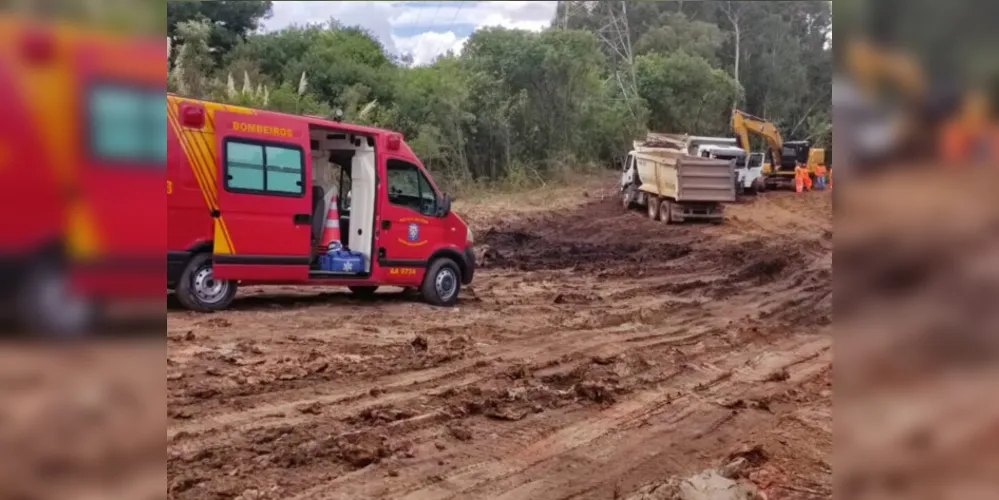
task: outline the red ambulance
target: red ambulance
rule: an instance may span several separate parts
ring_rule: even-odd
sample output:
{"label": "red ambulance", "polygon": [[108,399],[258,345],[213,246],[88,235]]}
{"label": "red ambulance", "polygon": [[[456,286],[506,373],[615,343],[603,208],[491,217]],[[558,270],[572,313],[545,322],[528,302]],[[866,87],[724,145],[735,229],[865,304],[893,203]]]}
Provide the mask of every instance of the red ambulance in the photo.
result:
{"label": "red ambulance", "polygon": [[[470,284],[474,273],[473,236],[466,223],[452,211],[450,198],[436,187],[430,175],[399,133],[319,118],[284,114],[185,98],[167,95],[168,288],[186,308],[202,311],[222,310],[232,302],[238,285],[291,284],[348,287],[355,295],[371,295],[381,286],[418,288],[424,300],[436,306],[456,305],[462,284]],[[328,253],[324,240],[330,228],[339,228],[341,252]]]}
{"label": "red ambulance", "polygon": [[165,44],[162,38],[127,37],[67,24],[0,15],[0,206],[5,214],[0,217],[0,307],[33,332],[73,336],[92,331],[105,310],[136,301],[160,305],[165,267],[161,257],[165,241],[166,216],[162,186],[167,159],[165,108]]}

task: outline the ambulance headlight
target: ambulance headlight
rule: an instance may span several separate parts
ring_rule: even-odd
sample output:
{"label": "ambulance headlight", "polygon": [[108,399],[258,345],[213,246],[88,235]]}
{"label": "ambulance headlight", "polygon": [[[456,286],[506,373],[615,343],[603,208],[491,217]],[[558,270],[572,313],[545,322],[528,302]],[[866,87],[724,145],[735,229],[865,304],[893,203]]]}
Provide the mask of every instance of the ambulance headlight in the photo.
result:
{"label": "ambulance headlight", "polygon": [[470,246],[474,244],[474,236],[472,231],[469,227],[467,230],[466,228],[466,244]]}

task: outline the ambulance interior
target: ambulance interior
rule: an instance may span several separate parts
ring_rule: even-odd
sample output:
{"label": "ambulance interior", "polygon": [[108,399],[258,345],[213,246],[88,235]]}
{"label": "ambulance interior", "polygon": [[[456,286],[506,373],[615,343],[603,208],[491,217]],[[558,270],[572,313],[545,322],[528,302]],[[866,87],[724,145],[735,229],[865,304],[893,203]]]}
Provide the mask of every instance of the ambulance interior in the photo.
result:
{"label": "ambulance interior", "polygon": [[[364,275],[370,273],[372,252],[375,203],[375,138],[316,127],[310,130],[312,164],[313,168],[311,248],[313,248],[312,274],[337,274]],[[318,256],[327,250],[324,240],[326,230],[338,227],[343,248],[362,255],[364,269],[351,273],[338,273],[318,270]],[[330,213],[330,208],[335,208],[335,214]]]}

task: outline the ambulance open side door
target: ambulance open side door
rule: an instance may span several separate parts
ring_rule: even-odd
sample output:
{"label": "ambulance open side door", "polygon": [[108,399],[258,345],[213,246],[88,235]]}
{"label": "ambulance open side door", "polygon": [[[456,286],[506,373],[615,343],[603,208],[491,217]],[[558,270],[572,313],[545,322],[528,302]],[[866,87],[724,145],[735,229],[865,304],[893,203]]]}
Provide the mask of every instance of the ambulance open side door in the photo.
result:
{"label": "ambulance open side door", "polygon": [[216,159],[218,166],[215,172],[219,209],[213,214],[214,232],[213,273],[219,279],[255,281],[282,281],[307,280],[311,258],[312,210],[312,180],[309,132],[307,123],[290,117],[241,112],[218,110],[214,115]]}

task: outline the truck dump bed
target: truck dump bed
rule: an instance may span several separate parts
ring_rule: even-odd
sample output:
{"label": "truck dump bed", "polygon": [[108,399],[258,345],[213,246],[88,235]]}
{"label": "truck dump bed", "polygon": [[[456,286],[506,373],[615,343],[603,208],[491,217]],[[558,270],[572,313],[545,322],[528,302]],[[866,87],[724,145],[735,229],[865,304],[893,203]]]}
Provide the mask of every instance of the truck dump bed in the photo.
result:
{"label": "truck dump bed", "polygon": [[732,202],[736,200],[735,183],[735,173],[732,161],[698,157],[686,154],[684,150],[667,147],[653,147],[636,144],[635,153],[637,172],[641,183],[639,189],[643,191],[680,202]]}

